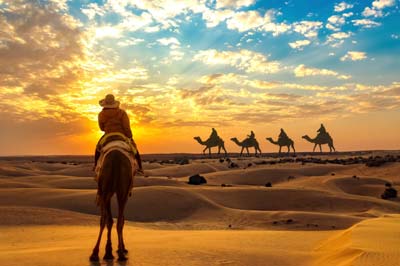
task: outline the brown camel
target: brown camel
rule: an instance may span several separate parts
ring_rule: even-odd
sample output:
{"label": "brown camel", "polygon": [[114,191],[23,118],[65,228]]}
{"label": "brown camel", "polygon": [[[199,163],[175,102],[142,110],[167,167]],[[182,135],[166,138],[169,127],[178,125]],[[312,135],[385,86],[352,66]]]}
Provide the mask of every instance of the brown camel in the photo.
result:
{"label": "brown camel", "polygon": [[316,146],[319,145],[320,151],[321,153],[322,151],[322,147],[320,146],[327,143],[330,149],[330,152],[335,151],[336,151],[334,147],[332,138],[331,137],[328,133],[323,133],[325,134],[319,134],[313,139],[312,139],[307,135],[302,136],[302,138],[303,138],[310,142],[315,144],[313,150],[313,152],[315,152]]}
{"label": "brown camel", "polygon": [[115,258],[112,253],[111,232],[113,224],[113,219],[111,211],[111,199],[115,192],[117,198],[118,206],[117,232],[118,234],[118,261],[127,261],[126,253],[128,252],[125,248],[123,237],[124,217],[124,211],[130,191],[133,180],[133,176],[138,168],[137,164],[133,166],[135,171],[134,173],[132,171],[130,160],[121,152],[117,150],[114,150],[109,152],[104,161],[102,170],[98,182],[97,203],[101,210],[100,227],[100,232],[96,244],[90,257],[90,261],[95,262],[99,261],[99,247],[103,231],[106,224],[108,229],[107,238],[107,242],[105,250],[104,260],[111,260]]}
{"label": "brown camel", "polygon": [[227,152],[224,146],[224,141],[220,138],[218,137],[214,139],[209,138],[208,140],[204,141],[203,142],[199,136],[193,138],[202,145],[204,145],[206,146],[203,151],[203,154],[205,154],[205,152],[208,148],[209,152],[209,156],[211,156],[211,148],[214,147],[218,147],[218,154],[220,154],[221,149],[223,149],[226,156],[227,154]]}
{"label": "brown camel", "polygon": [[245,147],[246,149],[248,157],[250,155],[248,147],[254,147],[255,149],[255,154],[256,156],[258,151],[261,156],[262,153],[259,147],[259,144],[256,139],[248,138],[244,139],[241,143],[236,137],[230,139],[237,144],[237,145],[242,147],[240,154],[241,157],[244,149]]}
{"label": "brown camel", "polygon": [[286,146],[288,150],[288,155],[290,152],[290,148],[291,146],[295,155],[296,152],[294,147],[294,143],[292,139],[288,138],[279,138],[278,141],[274,141],[271,137],[265,139],[267,140],[273,144],[278,145],[279,145],[279,154],[281,154],[281,148],[284,146]]}

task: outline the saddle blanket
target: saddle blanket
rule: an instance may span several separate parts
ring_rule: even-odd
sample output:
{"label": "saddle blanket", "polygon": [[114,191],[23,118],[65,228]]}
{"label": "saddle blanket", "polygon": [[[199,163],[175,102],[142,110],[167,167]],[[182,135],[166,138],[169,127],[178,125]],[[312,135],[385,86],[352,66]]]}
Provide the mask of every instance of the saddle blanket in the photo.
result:
{"label": "saddle blanket", "polygon": [[[106,157],[111,151],[118,150],[128,158],[131,164],[132,174],[132,180],[138,168],[138,165],[135,158],[130,145],[124,141],[120,140],[116,140],[108,143],[101,149],[101,153],[96,166],[95,171],[95,178],[96,182],[98,182],[102,169],[104,161]],[[133,184],[133,179],[132,181],[132,186]]]}

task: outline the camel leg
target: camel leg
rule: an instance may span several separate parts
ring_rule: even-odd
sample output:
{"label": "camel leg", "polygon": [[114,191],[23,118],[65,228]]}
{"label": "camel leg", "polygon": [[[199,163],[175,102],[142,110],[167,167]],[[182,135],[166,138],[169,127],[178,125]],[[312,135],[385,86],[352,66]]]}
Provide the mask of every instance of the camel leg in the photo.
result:
{"label": "camel leg", "polygon": [[246,147],[247,154],[248,158],[250,155],[248,147]]}
{"label": "camel leg", "polygon": [[221,146],[218,146],[218,156],[220,154]]}
{"label": "camel leg", "polygon": [[105,252],[105,254],[103,258],[105,260],[110,260],[114,259],[114,257],[112,253],[112,248],[111,235],[113,223],[113,220],[111,210],[111,197],[107,197],[106,206],[106,210],[107,230],[107,242]]}
{"label": "camel leg", "polygon": [[240,156],[241,158],[244,148],[243,146],[240,153]]}
{"label": "camel leg", "polygon": [[99,251],[99,247],[101,240],[103,231],[105,227],[106,223],[106,214],[104,209],[104,205],[105,204],[101,203],[101,210],[100,225],[100,229],[97,241],[95,246],[90,257],[90,261],[95,262],[99,261],[99,257],[98,255]]}
{"label": "camel leg", "polygon": [[282,146],[279,146],[279,150],[278,154],[280,157],[281,151]]}
{"label": "camel leg", "polygon": [[124,213],[125,207],[127,200],[127,194],[122,194],[124,195],[119,194],[118,196],[117,194],[118,202],[118,218],[117,222],[118,244],[118,260],[121,261],[126,261],[127,259],[128,258],[124,255],[128,252],[125,248],[123,237],[124,217]]}
{"label": "camel leg", "polygon": [[331,145],[329,145],[331,149],[332,151],[332,148],[335,153],[336,151],[336,150],[333,144],[333,143],[333,142],[329,144]]}
{"label": "camel leg", "polygon": [[207,148],[209,149],[209,156],[211,159],[211,147]]}
{"label": "camel leg", "polygon": [[318,144],[315,144],[313,150],[314,153],[317,145]]}
{"label": "camel leg", "polygon": [[223,150],[224,150],[225,156],[227,156],[227,152],[224,146],[222,146]]}
{"label": "camel leg", "polygon": [[322,146],[323,145],[319,144],[320,151],[322,154]]}
{"label": "camel leg", "polygon": [[203,151],[203,155],[205,155],[205,151],[209,148],[207,146]]}
{"label": "camel leg", "polygon": [[288,144],[287,149],[288,149],[287,153],[289,156],[290,150],[290,146]]}
{"label": "camel leg", "polygon": [[292,147],[294,155],[296,154],[296,152],[293,144],[292,143]]}

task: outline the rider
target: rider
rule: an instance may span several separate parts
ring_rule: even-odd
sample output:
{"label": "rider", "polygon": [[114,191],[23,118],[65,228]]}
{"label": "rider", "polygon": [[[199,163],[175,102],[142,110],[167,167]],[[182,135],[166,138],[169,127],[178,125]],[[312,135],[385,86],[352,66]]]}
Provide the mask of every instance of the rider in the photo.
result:
{"label": "rider", "polygon": [[210,139],[215,139],[219,138],[218,135],[217,130],[216,132],[215,128],[212,128],[212,132],[209,138]]}
{"label": "rider", "polygon": [[282,127],[278,138],[279,140],[284,139],[288,139],[288,137],[286,133],[283,129]]}
{"label": "rider", "polygon": [[108,94],[105,98],[99,101],[100,106],[104,107],[98,116],[98,123],[101,130],[104,131],[104,135],[100,139],[96,147],[95,158],[95,166],[97,165],[97,161],[100,156],[99,144],[105,135],[109,133],[114,133],[116,132],[124,134],[128,138],[129,138],[132,144],[136,149],[135,157],[138,163],[139,168],[139,172],[143,173],[141,158],[139,152],[135,143],[132,137],[132,132],[130,126],[129,118],[127,114],[124,110],[119,108],[120,102],[115,100],[114,95]]}
{"label": "rider", "polygon": [[323,124],[321,122],[321,125],[319,129],[318,128],[317,132],[320,132],[318,133],[322,135],[327,133],[325,128]]}
{"label": "rider", "polygon": [[255,139],[255,135],[253,131],[252,130],[249,136],[248,134],[248,138],[251,139]]}

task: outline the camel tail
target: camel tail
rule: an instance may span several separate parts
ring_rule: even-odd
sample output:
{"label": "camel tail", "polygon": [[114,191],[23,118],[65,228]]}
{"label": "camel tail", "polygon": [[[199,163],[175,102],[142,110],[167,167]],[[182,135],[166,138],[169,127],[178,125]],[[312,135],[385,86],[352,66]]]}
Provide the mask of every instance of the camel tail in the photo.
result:
{"label": "camel tail", "polygon": [[96,204],[101,207],[103,205],[106,194],[110,193],[112,194],[116,191],[116,187],[120,172],[120,168],[118,164],[119,156],[118,151],[111,151],[104,160],[103,163],[102,172],[100,173],[100,177],[98,181],[98,186],[96,200]]}

